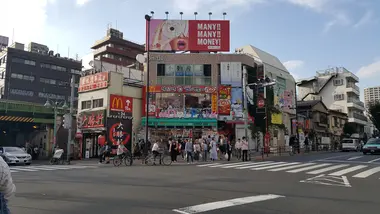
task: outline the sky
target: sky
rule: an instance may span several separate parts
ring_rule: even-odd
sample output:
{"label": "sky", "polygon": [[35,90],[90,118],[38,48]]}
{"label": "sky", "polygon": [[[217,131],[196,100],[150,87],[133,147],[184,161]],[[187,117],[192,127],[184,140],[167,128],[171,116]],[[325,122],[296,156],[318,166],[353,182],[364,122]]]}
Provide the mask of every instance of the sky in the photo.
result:
{"label": "sky", "polygon": [[15,41],[27,44],[31,41],[47,45],[62,56],[80,57],[91,52],[90,48],[96,41],[104,37],[108,26],[118,29],[124,33],[124,38],[141,44],[145,43],[145,22],[144,15],[154,11],[154,18],[165,18],[165,11],[169,11],[169,19],[180,19],[179,12],[184,12],[183,19],[194,19],[194,11],[198,12],[197,19],[209,19],[208,13],[213,12],[212,19],[223,19],[223,12],[227,13],[226,19],[231,20],[231,50],[249,44],[259,48],[279,58],[293,75],[296,79],[312,77],[316,71],[337,66],[343,66],[359,76],[361,90],[368,87],[380,85],[380,52],[380,1],[374,0],[106,0],[0,0],[3,18],[0,27],[0,35],[11,37],[9,41]]}

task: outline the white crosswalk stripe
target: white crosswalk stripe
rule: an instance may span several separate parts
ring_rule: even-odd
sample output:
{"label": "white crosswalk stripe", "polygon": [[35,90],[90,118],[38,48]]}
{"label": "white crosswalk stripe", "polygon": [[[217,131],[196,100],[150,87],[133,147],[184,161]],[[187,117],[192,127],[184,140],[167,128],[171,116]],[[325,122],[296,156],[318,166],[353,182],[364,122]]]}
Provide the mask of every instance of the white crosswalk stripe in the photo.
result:
{"label": "white crosswalk stripe", "polygon": [[48,171],[64,170],[77,169],[94,168],[98,168],[98,166],[88,166],[70,165],[61,166],[57,165],[37,165],[33,166],[20,166],[10,167],[10,171],[11,173],[28,172]]}
{"label": "white crosswalk stripe", "polygon": [[[303,173],[311,175],[319,175],[327,173],[330,173],[329,176],[342,176],[346,175],[355,178],[367,178],[374,175],[378,175],[380,179],[380,166],[363,165],[328,163],[318,163],[308,162],[304,163],[298,162],[287,162],[265,161],[261,161],[257,162],[249,162],[227,163],[228,164],[220,163],[216,163],[196,165],[199,167],[226,169],[234,169],[247,170],[260,171],[258,170],[273,172],[282,172],[295,174],[296,173]],[[353,172],[357,173],[353,176]]]}

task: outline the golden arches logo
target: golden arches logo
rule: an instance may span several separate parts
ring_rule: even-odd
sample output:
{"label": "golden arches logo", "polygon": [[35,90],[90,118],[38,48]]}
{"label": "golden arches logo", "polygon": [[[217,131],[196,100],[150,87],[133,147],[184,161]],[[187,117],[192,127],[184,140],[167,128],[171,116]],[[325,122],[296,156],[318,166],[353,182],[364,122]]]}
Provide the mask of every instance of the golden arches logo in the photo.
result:
{"label": "golden arches logo", "polygon": [[115,109],[122,109],[123,107],[123,102],[121,98],[115,97],[114,96],[112,103],[112,108]]}

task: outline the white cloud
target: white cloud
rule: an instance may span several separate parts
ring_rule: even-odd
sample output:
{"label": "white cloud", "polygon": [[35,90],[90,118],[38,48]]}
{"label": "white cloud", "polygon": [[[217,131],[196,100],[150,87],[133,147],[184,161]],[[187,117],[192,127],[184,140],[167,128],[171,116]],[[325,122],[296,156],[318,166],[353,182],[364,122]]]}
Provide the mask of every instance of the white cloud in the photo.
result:
{"label": "white cloud", "polygon": [[[27,43],[32,40],[36,42],[44,42],[40,39],[43,39],[46,34],[46,24],[47,16],[46,9],[48,5],[53,3],[56,1],[54,0],[0,0],[1,9],[1,13],[2,17],[8,17],[1,24],[0,31],[0,35],[10,37],[10,42],[15,41],[23,43]],[[12,39],[12,35],[14,35],[13,41]]]}
{"label": "white cloud", "polygon": [[291,74],[295,80],[300,79],[300,77],[297,73],[298,70],[299,72],[299,69],[303,68],[305,64],[304,61],[298,60],[291,60],[289,61],[283,62],[283,64]]}
{"label": "white cloud", "polygon": [[327,0],[287,0],[289,3],[294,4],[299,6],[304,7],[318,11],[323,11],[324,7],[326,6]]}
{"label": "white cloud", "polygon": [[361,18],[354,26],[356,28],[360,27],[368,23],[372,20],[373,16],[373,12],[371,11],[367,11]]}
{"label": "white cloud", "polygon": [[371,78],[378,77],[380,76],[380,60],[376,61],[371,64],[361,67],[357,73],[356,73],[359,78],[367,79]]}
{"label": "white cloud", "polygon": [[90,2],[91,1],[93,0],[76,0],[76,4],[79,6],[82,6]]}

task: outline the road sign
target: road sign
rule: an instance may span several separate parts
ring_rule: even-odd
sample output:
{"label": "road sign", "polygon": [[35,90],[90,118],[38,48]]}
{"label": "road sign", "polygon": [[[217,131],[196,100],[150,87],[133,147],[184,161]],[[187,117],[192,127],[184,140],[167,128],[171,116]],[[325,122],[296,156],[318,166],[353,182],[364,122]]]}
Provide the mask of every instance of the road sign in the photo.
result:
{"label": "road sign", "polygon": [[263,108],[265,105],[265,101],[263,99],[259,99],[261,100],[258,100],[258,106],[259,108]]}

